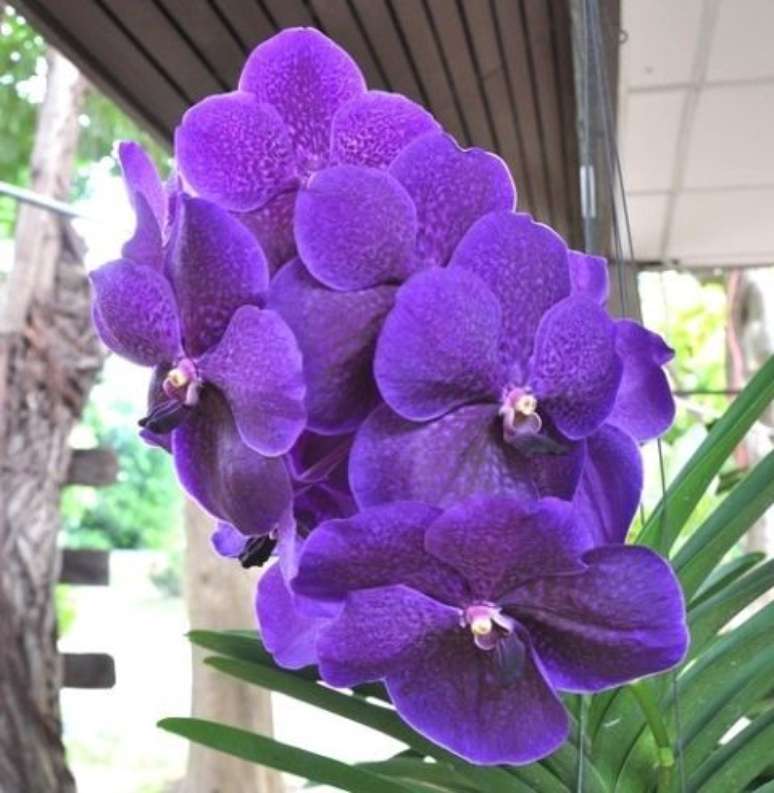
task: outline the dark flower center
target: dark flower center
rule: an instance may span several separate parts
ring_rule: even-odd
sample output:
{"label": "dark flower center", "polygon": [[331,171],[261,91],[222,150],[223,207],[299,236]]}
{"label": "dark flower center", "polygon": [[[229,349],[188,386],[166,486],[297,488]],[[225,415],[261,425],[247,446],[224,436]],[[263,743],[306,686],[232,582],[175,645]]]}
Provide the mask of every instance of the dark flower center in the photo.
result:
{"label": "dark flower center", "polygon": [[261,567],[268,561],[277,543],[277,538],[270,535],[265,535],[258,537],[252,537],[246,544],[243,550],[238,557],[242,567],[246,569],[252,567]]}

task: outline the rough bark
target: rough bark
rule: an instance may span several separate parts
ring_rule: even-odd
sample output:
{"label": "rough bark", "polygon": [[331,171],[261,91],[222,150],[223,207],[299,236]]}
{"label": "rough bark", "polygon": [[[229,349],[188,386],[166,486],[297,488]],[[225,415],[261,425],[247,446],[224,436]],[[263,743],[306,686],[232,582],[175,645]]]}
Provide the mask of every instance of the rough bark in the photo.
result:
{"label": "rough bark", "polygon": [[[254,626],[253,603],[257,576],[217,557],[209,545],[209,536],[213,528],[213,519],[189,499],[184,507],[187,539],[186,560],[186,599],[191,627],[195,628],[226,629],[244,629]],[[269,693],[227,677],[204,665],[201,660],[208,654],[194,647],[193,655],[192,715],[236,726],[266,735],[272,734],[271,702]],[[273,771],[191,744],[186,777],[181,787],[181,793],[283,793],[281,776]]]}
{"label": "rough bark", "polygon": [[[16,239],[16,260],[5,288],[5,304],[0,308],[0,565],[0,793],[70,793],[76,787],[66,765],[61,738],[59,703],[60,660],[57,654],[53,590],[59,567],[56,539],[59,526],[59,500],[69,461],[68,436],[82,408],[103,358],[90,324],[88,288],[79,241],[65,222],[38,209],[25,206],[19,212]],[[49,54],[47,92],[40,111],[31,166],[31,188],[54,198],[66,198],[78,132],[77,115],[84,86],[75,68],[53,51]]]}

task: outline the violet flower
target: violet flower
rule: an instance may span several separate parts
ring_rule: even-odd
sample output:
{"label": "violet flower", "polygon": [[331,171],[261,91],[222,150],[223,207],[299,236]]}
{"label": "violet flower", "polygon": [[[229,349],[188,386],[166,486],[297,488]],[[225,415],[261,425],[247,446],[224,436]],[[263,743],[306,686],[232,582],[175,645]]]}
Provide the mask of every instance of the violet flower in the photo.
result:
{"label": "violet flower", "polygon": [[[475,492],[551,495],[572,499],[582,474],[587,440],[608,420],[630,433],[632,412],[615,409],[618,393],[636,394],[638,427],[660,427],[671,420],[672,400],[660,365],[663,360],[622,341],[632,329],[636,335],[649,333],[633,323],[615,323],[601,306],[607,290],[604,260],[570,251],[558,235],[524,214],[491,212],[476,222],[458,245],[447,268],[418,273],[402,287],[380,335],[374,362],[377,385],[387,405],[376,409],[359,430],[351,457],[350,479],[357,502],[363,507],[406,497],[443,505]],[[614,449],[626,468],[635,469],[640,459],[635,442],[624,438]],[[640,479],[631,480],[618,524],[639,496]],[[601,454],[595,457],[603,476],[615,459]],[[642,392],[641,382],[649,383],[650,391]]]}
{"label": "violet flower", "polygon": [[[123,251],[124,257],[92,272],[94,323],[108,348],[137,364],[154,367],[150,413],[141,423],[150,439],[171,449],[182,485],[208,510],[248,535],[272,531],[290,510],[291,490],[282,455],[289,450],[304,427],[305,415],[301,357],[291,330],[275,312],[260,308],[268,283],[268,271],[262,251],[250,233],[223,210],[206,201],[178,194],[168,206],[153,166],[137,146],[121,148],[126,180],[137,211],[137,230]],[[175,217],[169,229],[165,221],[171,206]]]}
{"label": "violet flower", "polygon": [[350,165],[329,168],[314,176],[298,195],[295,228],[300,258],[283,268],[273,280],[268,304],[280,312],[295,333],[303,353],[310,429],[327,434],[353,431],[378,401],[372,374],[373,347],[383,319],[392,306],[397,285],[419,269],[446,263],[459,240],[476,220],[491,210],[513,208],[516,193],[508,170],[500,159],[479,149],[461,150],[449,136],[431,132],[415,139],[402,150],[385,171]]}
{"label": "violet flower", "polygon": [[[292,617],[305,648],[315,636],[321,676],[331,685],[345,687],[382,679],[398,712],[413,727],[438,744],[475,763],[530,763],[556,750],[568,735],[568,719],[556,691],[595,692],[671,668],[681,660],[687,648],[685,610],[679,585],[668,564],[648,549],[630,546],[594,547],[586,528],[576,520],[571,506],[560,500],[527,501],[500,497],[475,497],[445,511],[413,502],[396,502],[320,526],[306,542],[292,587],[299,594],[339,608],[326,622],[316,615]],[[276,637],[287,590],[280,591],[276,581],[264,588],[262,613],[271,614],[269,632]]]}

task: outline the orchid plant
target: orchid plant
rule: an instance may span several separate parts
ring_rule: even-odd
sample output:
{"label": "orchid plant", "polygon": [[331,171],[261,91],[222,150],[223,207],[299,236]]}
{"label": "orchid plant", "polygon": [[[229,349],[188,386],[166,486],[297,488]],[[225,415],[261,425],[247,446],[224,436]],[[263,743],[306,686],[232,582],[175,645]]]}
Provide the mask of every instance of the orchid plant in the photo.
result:
{"label": "orchid plant", "polygon": [[673,354],[662,338],[634,322],[609,315],[606,262],[569,248],[555,232],[516,209],[516,187],[502,159],[479,149],[462,149],[425,110],[403,96],[368,90],[357,66],[342,49],[314,29],[290,29],[261,44],[247,60],[236,91],[206,98],[185,113],[175,136],[176,174],[163,186],[148,158],[135,143],[118,149],[137,223],[120,257],[92,273],[94,324],[110,350],[152,370],[147,415],[139,420],[144,440],[171,453],[182,486],[216,519],[213,549],[245,566],[267,565],[255,598],[259,632],[193,632],[192,640],[219,653],[208,662],[229,674],[283,692],[380,730],[406,743],[408,753],[356,768],[229,727],[190,719],[166,719],[161,726],[216,748],[351,791],[395,793],[408,791],[743,790],[765,771],[752,749],[774,730],[773,710],[764,710],[727,745],[720,742],[729,728],[763,702],[774,663],[771,649],[750,652],[774,617],[770,606],[730,632],[715,633],[774,581],[771,565],[749,557],[716,565],[772,500],[771,458],[750,474],[677,554],[669,553],[700,495],[773,394],[771,366],[750,384],[649,517],[633,544],[626,541],[644,483],[639,445],[666,432],[676,410],[663,367]]}

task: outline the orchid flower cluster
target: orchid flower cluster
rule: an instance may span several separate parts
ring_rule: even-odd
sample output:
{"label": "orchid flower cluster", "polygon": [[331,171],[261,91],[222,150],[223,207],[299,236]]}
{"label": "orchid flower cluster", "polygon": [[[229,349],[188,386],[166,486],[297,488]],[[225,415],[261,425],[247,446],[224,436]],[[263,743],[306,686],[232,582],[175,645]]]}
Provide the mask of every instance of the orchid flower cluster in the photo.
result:
{"label": "orchid flower cluster", "polygon": [[177,173],[163,186],[148,156],[134,143],[120,144],[119,155],[137,223],[119,258],[92,273],[94,323],[109,349],[152,370],[142,437],[171,453],[182,486],[217,519],[213,547],[249,567],[279,557],[259,580],[257,610],[263,641],[280,665],[294,669],[315,663],[326,683],[345,687],[382,680],[398,713],[423,735],[474,763],[528,763],[554,751],[568,736],[568,718],[558,692],[594,692],[673,667],[686,651],[685,611],[680,589],[668,564],[651,551],[623,544],[643,487],[639,444],[666,431],[675,410],[663,367],[673,353],[661,338],[632,321],[608,315],[606,262],[570,249],[554,231],[516,210],[516,190],[504,161],[483,149],[462,149],[428,112],[403,96],[367,90],[359,68],[337,45],[313,29],[289,29],[260,45],[248,58],[236,91],[206,98],[185,113],[174,137]]}

